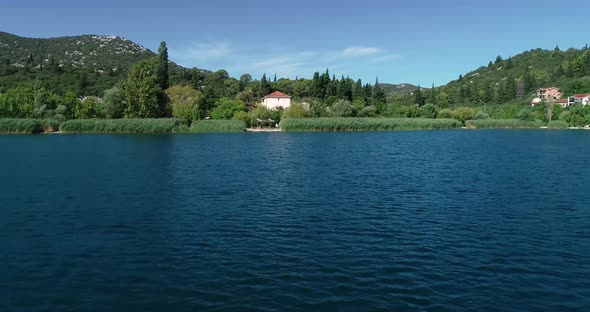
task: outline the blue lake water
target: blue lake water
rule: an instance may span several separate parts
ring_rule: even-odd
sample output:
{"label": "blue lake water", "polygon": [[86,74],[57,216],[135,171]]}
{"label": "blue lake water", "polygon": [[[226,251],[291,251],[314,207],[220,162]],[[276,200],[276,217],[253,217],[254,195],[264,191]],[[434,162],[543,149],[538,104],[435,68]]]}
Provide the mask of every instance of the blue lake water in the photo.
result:
{"label": "blue lake water", "polygon": [[466,310],[533,311],[590,310],[590,131],[496,130],[455,131],[413,131],[366,133],[284,133],[165,135],[68,135],[0,136],[0,311],[129,311],[176,310],[199,311],[283,311]]}

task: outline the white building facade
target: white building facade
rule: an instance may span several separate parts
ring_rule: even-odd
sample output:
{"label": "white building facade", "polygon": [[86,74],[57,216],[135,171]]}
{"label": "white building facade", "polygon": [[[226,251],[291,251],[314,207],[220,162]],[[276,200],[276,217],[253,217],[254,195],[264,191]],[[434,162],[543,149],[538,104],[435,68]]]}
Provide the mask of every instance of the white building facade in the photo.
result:
{"label": "white building facade", "polygon": [[279,107],[281,107],[285,109],[290,107],[291,103],[291,96],[290,96],[278,91],[276,91],[262,98],[262,104],[269,109],[276,109]]}

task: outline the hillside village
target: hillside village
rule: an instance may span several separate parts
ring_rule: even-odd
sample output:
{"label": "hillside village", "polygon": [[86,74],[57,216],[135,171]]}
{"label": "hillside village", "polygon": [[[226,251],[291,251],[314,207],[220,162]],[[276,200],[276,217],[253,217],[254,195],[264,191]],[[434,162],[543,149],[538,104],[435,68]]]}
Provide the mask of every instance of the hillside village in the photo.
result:
{"label": "hillside village", "polygon": [[580,105],[585,106],[590,104],[590,93],[576,94],[570,95],[564,98],[564,95],[560,89],[556,87],[550,87],[546,88],[541,88],[537,90],[537,95],[531,102],[531,106],[535,106],[541,104],[552,104],[559,105],[564,108],[574,105]]}

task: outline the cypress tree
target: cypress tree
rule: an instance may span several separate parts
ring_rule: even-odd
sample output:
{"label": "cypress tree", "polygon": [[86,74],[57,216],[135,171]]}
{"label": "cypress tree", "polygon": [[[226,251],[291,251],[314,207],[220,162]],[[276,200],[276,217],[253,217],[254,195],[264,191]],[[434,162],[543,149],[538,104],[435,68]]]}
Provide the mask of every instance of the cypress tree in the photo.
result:
{"label": "cypress tree", "polygon": [[271,93],[272,93],[272,87],[266,76],[266,74],[264,73],[261,79],[260,87],[261,97],[265,96]]}
{"label": "cypress tree", "polygon": [[379,82],[377,77],[372,92],[372,102],[375,107],[379,110],[383,110],[382,109],[386,102],[386,96],[384,90],[380,87]]}
{"label": "cypress tree", "polygon": [[513,64],[512,59],[513,58],[509,57],[506,63],[505,68],[505,69],[509,70],[513,68],[514,67]]}
{"label": "cypress tree", "polygon": [[419,105],[417,106],[422,106],[425,104],[425,100],[422,94],[421,88],[419,85],[416,90],[414,92],[414,104]]}
{"label": "cypress tree", "polygon": [[495,60],[495,64],[500,64],[498,63],[502,62],[503,59],[502,58],[500,55],[498,55]]}
{"label": "cypress tree", "polygon": [[429,99],[429,102],[433,104],[436,104],[436,92],[434,83],[433,82],[432,86]]}
{"label": "cypress tree", "polygon": [[159,48],[157,57],[158,61],[158,81],[160,86],[162,90],[166,90],[169,86],[169,67],[168,52],[165,41],[162,41]]}
{"label": "cypress tree", "polygon": [[315,98],[323,98],[323,91],[321,86],[321,82],[319,72],[315,72],[312,79],[310,89],[311,96]]}

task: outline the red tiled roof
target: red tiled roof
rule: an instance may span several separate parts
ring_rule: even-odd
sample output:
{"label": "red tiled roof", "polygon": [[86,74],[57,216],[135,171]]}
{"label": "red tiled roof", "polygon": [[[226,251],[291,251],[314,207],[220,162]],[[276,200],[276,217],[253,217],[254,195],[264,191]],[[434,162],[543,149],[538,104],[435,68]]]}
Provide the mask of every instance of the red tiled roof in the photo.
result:
{"label": "red tiled roof", "polygon": [[264,97],[263,98],[263,99],[268,98],[291,98],[290,96],[278,91],[276,91]]}
{"label": "red tiled roof", "polygon": [[566,99],[558,99],[560,100],[555,100],[552,102],[559,103],[568,103],[568,100]]}
{"label": "red tiled roof", "polygon": [[579,98],[584,98],[590,96],[590,93],[586,93],[588,94],[576,94],[572,97]]}

